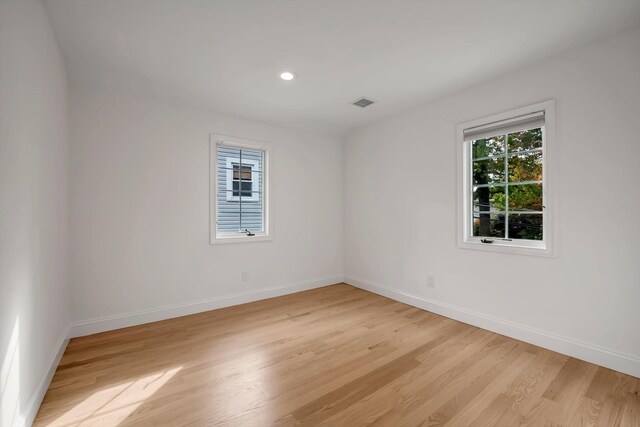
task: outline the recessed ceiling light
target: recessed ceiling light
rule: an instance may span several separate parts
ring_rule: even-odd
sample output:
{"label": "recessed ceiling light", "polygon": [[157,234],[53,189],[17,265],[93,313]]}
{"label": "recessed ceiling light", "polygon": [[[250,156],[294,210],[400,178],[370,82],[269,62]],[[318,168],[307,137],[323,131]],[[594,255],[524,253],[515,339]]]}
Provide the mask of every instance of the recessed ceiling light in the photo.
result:
{"label": "recessed ceiling light", "polygon": [[294,79],[295,77],[295,73],[287,71],[285,71],[280,73],[280,77],[282,80],[289,81]]}

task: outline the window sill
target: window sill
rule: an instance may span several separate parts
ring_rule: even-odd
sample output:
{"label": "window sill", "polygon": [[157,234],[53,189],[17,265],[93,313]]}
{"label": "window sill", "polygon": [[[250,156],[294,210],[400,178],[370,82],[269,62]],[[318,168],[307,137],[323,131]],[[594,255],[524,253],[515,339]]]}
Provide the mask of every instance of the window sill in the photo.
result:
{"label": "window sill", "polygon": [[217,236],[219,235],[213,236],[212,235],[210,243],[213,245],[220,244],[240,243],[263,242],[272,240],[272,236],[265,234],[257,234],[254,236],[248,236],[244,234],[238,235],[232,234],[234,235]]}
{"label": "window sill", "polygon": [[528,241],[515,242],[515,241],[508,242],[496,240],[491,243],[482,243],[479,239],[458,242],[458,248],[484,251],[538,256],[553,257],[554,255],[552,248],[542,242]]}

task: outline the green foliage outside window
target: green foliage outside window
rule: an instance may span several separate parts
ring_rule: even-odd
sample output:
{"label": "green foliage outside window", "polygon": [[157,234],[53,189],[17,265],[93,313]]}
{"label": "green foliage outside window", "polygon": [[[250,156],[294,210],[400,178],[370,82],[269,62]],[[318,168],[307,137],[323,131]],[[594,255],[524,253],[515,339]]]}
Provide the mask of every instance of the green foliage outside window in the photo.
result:
{"label": "green foliage outside window", "polygon": [[473,231],[474,236],[517,239],[542,240],[543,234],[542,214],[543,208],[542,180],[543,176],[542,128],[529,130],[475,140],[472,144],[473,165],[472,170],[473,198],[473,208],[474,212]]}

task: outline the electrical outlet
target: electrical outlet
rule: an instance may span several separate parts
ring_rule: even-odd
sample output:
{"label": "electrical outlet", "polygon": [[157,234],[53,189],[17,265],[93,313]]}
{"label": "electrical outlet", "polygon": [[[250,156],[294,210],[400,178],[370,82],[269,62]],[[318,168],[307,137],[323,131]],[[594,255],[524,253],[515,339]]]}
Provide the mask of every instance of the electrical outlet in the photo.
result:
{"label": "electrical outlet", "polygon": [[242,274],[242,281],[248,281],[249,279],[249,272],[247,271],[243,271]]}
{"label": "electrical outlet", "polygon": [[427,287],[430,288],[435,288],[435,278],[432,276],[427,276]]}

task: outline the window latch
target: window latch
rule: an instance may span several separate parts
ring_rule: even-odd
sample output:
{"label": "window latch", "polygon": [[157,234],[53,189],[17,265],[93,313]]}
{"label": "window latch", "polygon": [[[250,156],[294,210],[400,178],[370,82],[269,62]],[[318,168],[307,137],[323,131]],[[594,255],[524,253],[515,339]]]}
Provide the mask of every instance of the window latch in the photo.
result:
{"label": "window latch", "polygon": [[254,235],[256,234],[251,232],[247,229],[246,228],[244,232],[248,235],[247,236],[251,237],[252,236],[256,236]]}
{"label": "window latch", "polygon": [[488,244],[492,244],[493,242],[493,240],[491,239],[481,239],[480,241],[483,243]]}

